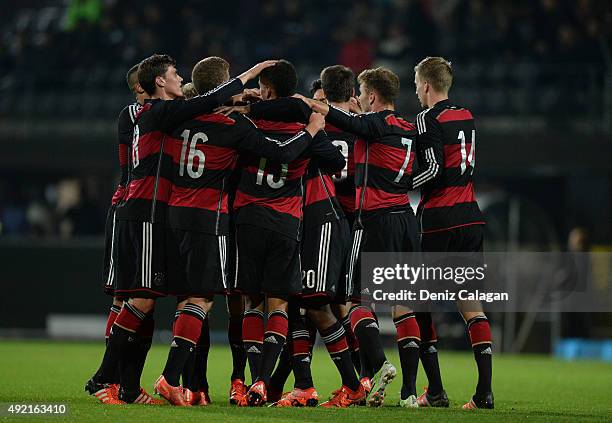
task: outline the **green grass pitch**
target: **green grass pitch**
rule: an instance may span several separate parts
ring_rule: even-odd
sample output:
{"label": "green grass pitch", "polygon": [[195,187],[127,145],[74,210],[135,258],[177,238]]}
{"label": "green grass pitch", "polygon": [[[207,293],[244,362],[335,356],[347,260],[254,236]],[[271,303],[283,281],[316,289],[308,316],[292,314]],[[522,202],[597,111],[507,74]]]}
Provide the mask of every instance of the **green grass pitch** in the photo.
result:
{"label": "green grass pitch", "polygon": [[[385,405],[382,409],[369,409],[364,407],[336,410],[309,408],[296,409],[250,408],[235,408],[227,403],[231,362],[229,347],[213,346],[209,360],[209,379],[213,403],[210,407],[178,408],[167,406],[104,406],[83,391],[83,385],[98,365],[103,349],[101,343],[35,342],[18,342],[2,340],[0,346],[0,403],[63,403],[69,406],[68,416],[12,417],[13,421],[108,421],[123,422],[206,421],[210,422],[233,421],[250,422],[321,421],[382,423],[389,421],[458,421],[477,420],[548,421],[552,420],[573,421],[579,420],[612,421],[612,365],[598,362],[564,362],[542,356],[524,355],[498,355],[494,357],[494,388],[497,409],[491,411],[464,412],[459,408],[469,398],[475,383],[475,366],[470,353],[441,353],[440,357],[445,387],[451,400],[450,409],[403,409],[396,407],[400,385],[400,374],[390,387]],[[314,354],[313,374],[318,392],[325,399],[340,383],[335,368],[324,349],[316,349]],[[153,382],[163,367],[167,351],[167,346],[155,345],[151,350],[142,380],[143,385],[151,394]],[[418,387],[426,385],[423,373],[420,368]],[[394,350],[388,354],[393,363],[400,363]]]}

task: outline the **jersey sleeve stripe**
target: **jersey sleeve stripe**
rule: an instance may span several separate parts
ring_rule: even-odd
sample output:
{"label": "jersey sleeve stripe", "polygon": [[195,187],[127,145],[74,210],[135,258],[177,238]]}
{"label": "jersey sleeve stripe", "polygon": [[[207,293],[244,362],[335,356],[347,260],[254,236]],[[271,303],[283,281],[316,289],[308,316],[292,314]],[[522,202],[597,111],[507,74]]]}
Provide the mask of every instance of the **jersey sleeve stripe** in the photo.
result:
{"label": "jersey sleeve stripe", "polygon": [[417,188],[419,186],[432,179],[436,174],[440,165],[436,162],[432,146],[425,151],[425,157],[428,163],[428,167],[426,171],[420,175],[416,177],[413,183],[413,188]]}

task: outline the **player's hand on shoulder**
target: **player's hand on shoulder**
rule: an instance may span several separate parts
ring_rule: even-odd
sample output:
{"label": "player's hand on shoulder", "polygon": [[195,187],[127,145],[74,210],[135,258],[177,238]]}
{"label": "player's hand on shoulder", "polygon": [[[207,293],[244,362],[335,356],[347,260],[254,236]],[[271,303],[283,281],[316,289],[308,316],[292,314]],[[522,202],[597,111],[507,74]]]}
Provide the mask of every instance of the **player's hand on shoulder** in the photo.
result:
{"label": "player's hand on shoulder", "polygon": [[358,98],[354,96],[350,98],[349,103],[349,111],[352,113],[361,114],[362,110],[361,105]]}
{"label": "player's hand on shoulder", "polygon": [[242,74],[238,77],[242,82],[244,84],[250,80],[255,78],[265,69],[272,66],[276,65],[277,60],[267,60],[257,64]]}
{"label": "player's hand on shoulder", "polygon": [[323,115],[314,111],[310,116],[309,123],[305,129],[314,137],[316,133],[325,128],[325,119]]}

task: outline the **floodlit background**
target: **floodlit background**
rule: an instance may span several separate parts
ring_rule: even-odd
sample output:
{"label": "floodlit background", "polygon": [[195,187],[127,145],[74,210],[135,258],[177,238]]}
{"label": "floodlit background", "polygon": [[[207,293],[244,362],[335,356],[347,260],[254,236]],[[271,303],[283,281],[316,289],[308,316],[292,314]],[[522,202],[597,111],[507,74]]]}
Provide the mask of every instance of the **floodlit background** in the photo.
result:
{"label": "floodlit background", "polygon": [[[189,82],[191,67],[201,58],[216,54],[229,60],[234,76],[261,59],[285,58],[297,65],[303,94],[324,66],[341,63],[357,72],[373,66],[385,65],[401,75],[402,87],[397,110],[410,121],[420,111],[414,93],[413,66],[426,55],[440,55],[452,61],[456,77],[450,98],[471,109],[476,117],[476,190],[488,222],[486,244],[488,250],[575,251],[612,251],[612,7],[609,1],[359,0],[168,1],[70,0],[0,0],[0,269],[1,303],[0,335],[11,336],[101,338],[109,300],[101,292],[102,246],[105,214],[118,179],[115,130],[118,112],[133,100],[124,81],[127,69],[152,53],[168,52],[178,60],[180,73]],[[584,342],[561,348],[563,338],[578,337],[596,341],[612,337],[611,318],[604,314],[546,314],[492,315],[497,347],[506,351],[531,351],[572,355]],[[442,348],[467,348],[463,322],[450,313],[437,316]],[[217,342],[224,341],[225,316],[221,298],[211,320]],[[171,299],[163,301],[157,316],[160,328],[169,326],[173,304]],[[612,262],[599,267],[603,289],[611,289]],[[391,341],[393,326],[384,325]]]}

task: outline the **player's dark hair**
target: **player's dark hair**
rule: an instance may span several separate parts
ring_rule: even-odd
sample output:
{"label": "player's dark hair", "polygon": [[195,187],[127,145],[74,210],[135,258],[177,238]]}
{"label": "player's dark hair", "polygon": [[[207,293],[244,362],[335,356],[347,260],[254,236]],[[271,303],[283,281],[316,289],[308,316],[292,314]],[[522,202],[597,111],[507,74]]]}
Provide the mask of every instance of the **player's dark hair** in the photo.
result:
{"label": "player's dark hair", "polygon": [[322,89],[322,83],[321,79],[317,79],[311,82],[310,92],[311,98],[315,94],[317,90]]}
{"label": "player's dark hair", "polygon": [[276,64],[263,70],[260,75],[260,80],[266,85],[272,88],[278,97],[288,97],[296,93],[298,79],[296,69],[288,60],[279,60]]}
{"label": "player's dark hair", "polygon": [[328,101],[337,102],[344,102],[349,101],[350,97],[354,94],[355,81],[355,75],[349,68],[341,65],[333,65],[322,70],[321,75],[322,87]]}
{"label": "player's dark hair", "polygon": [[360,84],[365,84],[366,90],[373,90],[380,96],[383,103],[393,104],[399,92],[400,84],[399,78],[395,73],[388,69],[383,67],[377,67],[379,68],[365,70],[360,73],[357,79]]}
{"label": "player's dark hair", "polygon": [[215,88],[221,84],[227,81],[229,70],[229,63],[222,58],[213,56],[201,60],[195,65],[192,71],[192,81],[198,93],[205,93]]}
{"label": "player's dark hair", "polygon": [[126,75],[126,81],[129,89],[133,92],[134,92],[134,85],[139,82],[138,81],[138,74],[139,64],[134,64],[128,71]]}
{"label": "player's dark hair", "polygon": [[147,94],[154,95],[156,87],[156,78],[165,75],[165,74],[170,66],[176,66],[176,62],[175,59],[168,55],[164,54],[155,54],[141,61],[138,70],[138,81]]}

